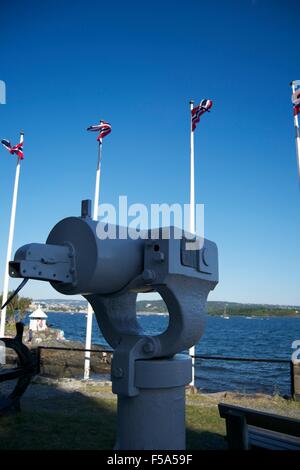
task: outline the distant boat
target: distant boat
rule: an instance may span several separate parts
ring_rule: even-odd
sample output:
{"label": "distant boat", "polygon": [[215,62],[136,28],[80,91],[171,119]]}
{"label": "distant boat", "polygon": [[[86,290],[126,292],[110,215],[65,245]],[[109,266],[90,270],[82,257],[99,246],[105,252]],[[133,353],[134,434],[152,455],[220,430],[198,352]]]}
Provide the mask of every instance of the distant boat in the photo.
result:
{"label": "distant boat", "polygon": [[227,303],[224,308],[224,313],[221,317],[225,319],[230,319],[230,318],[227,314]]}

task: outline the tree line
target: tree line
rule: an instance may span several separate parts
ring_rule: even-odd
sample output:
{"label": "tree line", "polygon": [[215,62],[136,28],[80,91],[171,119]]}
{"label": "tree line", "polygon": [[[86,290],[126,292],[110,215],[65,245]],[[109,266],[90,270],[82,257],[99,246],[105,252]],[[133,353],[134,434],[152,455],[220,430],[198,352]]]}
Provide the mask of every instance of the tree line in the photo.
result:
{"label": "tree line", "polygon": [[[17,320],[19,320],[23,319],[25,315],[28,310],[32,300],[31,298],[23,297],[18,296],[20,295],[16,295],[11,302],[7,305],[6,316],[6,322],[9,323],[13,323]],[[0,305],[2,305],[3,294],[1,294],[0,297]],[[8,297],[13,293],[14,292],[9,292]]]}

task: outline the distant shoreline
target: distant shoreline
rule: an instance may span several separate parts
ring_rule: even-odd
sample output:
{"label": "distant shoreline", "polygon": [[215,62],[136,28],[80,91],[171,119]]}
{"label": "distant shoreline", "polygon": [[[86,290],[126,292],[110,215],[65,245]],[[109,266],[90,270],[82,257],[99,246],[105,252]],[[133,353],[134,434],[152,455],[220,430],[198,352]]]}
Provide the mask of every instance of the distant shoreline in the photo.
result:
{"label": "distant shoreline", "polygon": [[[209,315],[223,317],[229,316],[230,317],[238,316],[249,317],[291,317],[295,318],[300,317],[300,306],[289,306],[265,304],[250,304],[233,302],[215,301],[207,301],[207,311]],[[87,314],[87,302],[83,300],[40,299],[35,301],[30,308],[34,309],[35,305],[40,304],[42,309],[46,312],[76,313]],[[162,299],[160,300],[151,300],[147,301],[141,300],[137,300],[137,313],[140,315],[150,315],[154,314],[161,315],[168,315],[167,307]]]}
{"label": "distant shoreline", "polygon": [[[209,312],[208,313],[209,316],[218,317],[226,319],[226,317],[231,318],[237,317],[254,318],[270,318],[268,317],[277,318],[275,317],[282,318],[300,318],[300,313],[293,313],[295,312],[288,313],[280,311],[273,312],[275,311],[270,310],[270,311],[259,314],[260,313],[249,313],[251,312],[245,313],[241,312],[227,313],[225,317],[223,313]],[[45,313],[75,314],[74,315],[78,314],[87,315],[87,311],[75,311],[71,309],[66,310],[56,309],[44,309]],[[161,316],[168,316],[168,312],[150,311],[137,311],[137,315],[148,316],[154,315]]]}

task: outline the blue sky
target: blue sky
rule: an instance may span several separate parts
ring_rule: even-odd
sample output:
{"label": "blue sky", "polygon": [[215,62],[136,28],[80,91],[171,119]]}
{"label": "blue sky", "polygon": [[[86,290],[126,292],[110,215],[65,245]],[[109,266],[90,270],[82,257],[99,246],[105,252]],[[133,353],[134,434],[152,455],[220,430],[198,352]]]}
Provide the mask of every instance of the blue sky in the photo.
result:
{"label": "blue sky", "polygon": [[[187,203],[189,198],[189,99],[211,98],[214,103],[212,112],[203,118],[195,133],[196,179],[196,200],[205,204],[205,236],[217,242],[219,250],[220,283],[209,299],[233,301],[300,304],[299,208],[300,204],[289,81],[299,78],[299,2],[272,0],[207,0],[128,2],[29,0],[1,3],[0,49],[1,53],[0,79],[7,83],[7,105],[0,105],[0,137],[16,141],[21,127],[25,130],[25,158],[22,164],[14,244],[14,250],[26,242],[44,242],[53,225],[64,216],[79,215],[81,198],[93,198],[96,159],[95,135],[86,132],[85,128],[103,118],[112,123],[113,133],[105,139],[100,197],[103,202],[116,203],[119,195],[127,195],[130,203]],[[0,148],[0,284],[3,276],[15,165],[14,158]],[[60,296],[47,284],[34,281],[24,289],[24,294],[35,298]]]}

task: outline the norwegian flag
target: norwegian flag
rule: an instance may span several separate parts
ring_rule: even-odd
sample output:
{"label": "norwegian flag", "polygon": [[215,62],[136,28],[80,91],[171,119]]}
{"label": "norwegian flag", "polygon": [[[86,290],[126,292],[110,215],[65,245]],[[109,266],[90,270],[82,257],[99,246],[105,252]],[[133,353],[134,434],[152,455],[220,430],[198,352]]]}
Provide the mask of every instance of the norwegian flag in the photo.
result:
{"label": "norwegian flag", "polygon": [[297,116],[300,112],[300,91],[299,86],[298,84],[298,89],[292,94],[293,112],[294,116]]}
{"label": "norwegian flag", "polygon": [[297,85],[298,87],[292,95],[293,111],[294,116],[297,116],[300,112],[300,91],[299,87],[300,85],[299,81],[297,81]]}
{"label": "norwegian flag", "polygon": [[293,108],[293,112],[294,116],[298,115],[300,112],[300,104],[296,104],[298,105],[294,105]]}
{"label": "norwegian flag", "polygon": [[87,131],[90,131],[99,132],[99,135],[97,137],[97,141],[100,141],[101,143],[101,139],[106,136],[111,132],[111,125],[105,121],[101,120],[100,120],[99,124],[90,126],[87,129]]}
{"label": "norwegian flag", "polygon": [[23,143],[20,143],[14,146],[11,145],[10,141],[9,141],[5,139],[1,140],[2,145],[10,152],[11,155],[16,154],[21,160],[24,158],[23,149]]}
{"label": "norwegian flag", "polygon": [[207,99],[203,99],[200,103],[199,105],[192,109],[191,113],[192,121],[192,131],[194,131],[196,127],[200,120],[200,118],[204,113],[209,111],[211,108],[213,103],[212,100]]}

